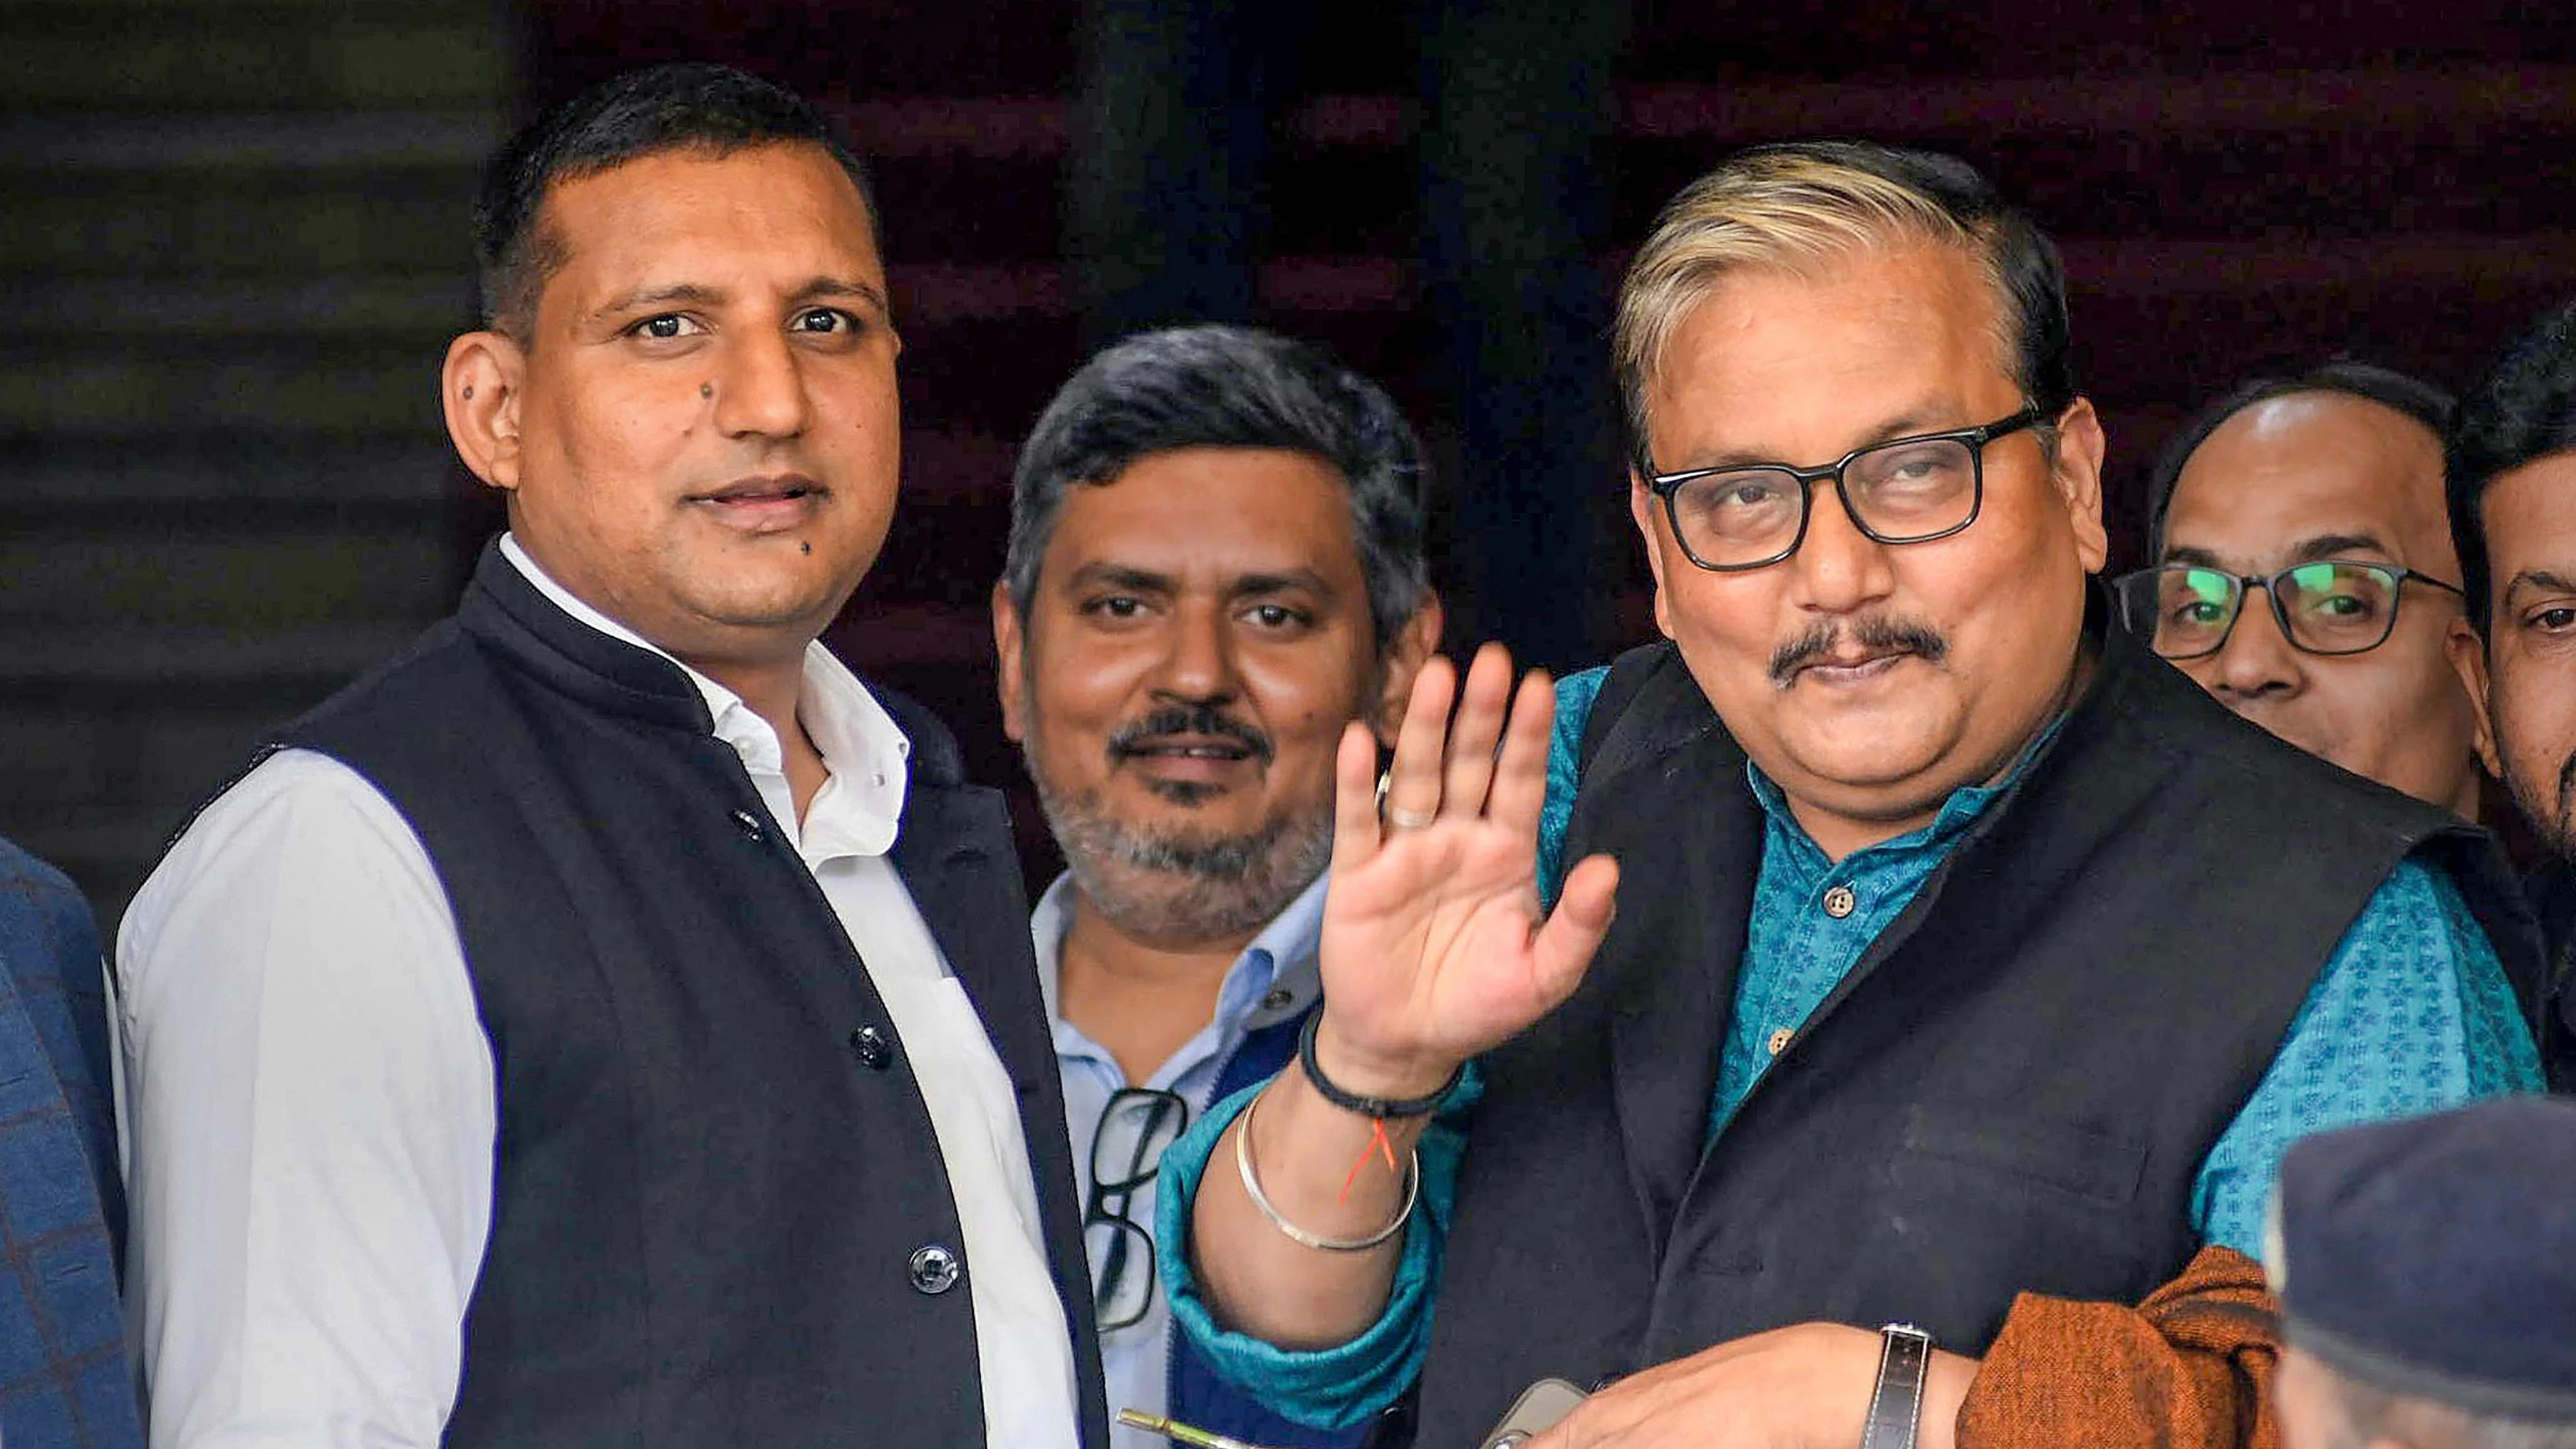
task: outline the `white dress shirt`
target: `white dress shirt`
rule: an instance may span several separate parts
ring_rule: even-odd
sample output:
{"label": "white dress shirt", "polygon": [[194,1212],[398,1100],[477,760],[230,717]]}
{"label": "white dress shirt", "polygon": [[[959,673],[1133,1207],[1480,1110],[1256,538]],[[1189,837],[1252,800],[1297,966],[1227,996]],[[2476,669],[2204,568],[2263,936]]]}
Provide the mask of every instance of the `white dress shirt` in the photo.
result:
{"label": "white dress shirt", "polygon": [[[1226,972],[1213,1018],[1139,1086],[1172,1091],[1186,1102],[1193,1122],[1208,1109],[1214,1088],[1252,1030],[1302,1013],[1321,994],[1317,959],[1327,879],[1320,876],[1256,935]],[[1051,1021],[1081,1202],[1088,1204],[1093,1183],[1092,1153],[1102,1114],[1113,1094],[1129,1084],[1114,1055],[1061,1015],[1059,1005],[1061,949],[1074,904],[1072,878],[1064,874],[1043,894],[1031,917],[1032,936]],[[1099,1334],[1107,1400],[1111,1413],[1125,1406],[1161,1417],[1166,1412],[1172,1351],[1170,1314],[1159,1284],[1146,1315],[1136,1323]],[[1155,1228],[1159,1184],[1150,1178],[1128,1196],[1127,1217],[1150,1236]],[[1112,1423],[1112,1449],[1165,1449],[1165,1438]],[[1095,1284],[1110,1240],[1106,1233],[1085,1233]],[[1125,1271],[1147,1272],[1147,1264],[1131,1256]]]}
{"label": "white dress shirt", "polygon": [[[453,915],[426,851],[403,817],[362,776],[318,752],[284,751],[263,762],[199,816],[141,890],[119,932],[119,1006],[131,1220],[127,1300],[156,1449],[436,1446],[460,1383],[463,1322],[489,1235],[497,1122],[493,1064]],[[910,742],[855,677],[818,643],[809,647],[797,715],[832,773],[798,821],[776,732],[734,694],[692,670],[722,740],[731,745],[850,937],[914,1064],[961,1223],[991,1449],[1071,1449],[1079,1437],[1071,1342],[1044,1249],[1026,1139],[1005,1069],[892,863]],[[584,624],[638,647],[653,647],[562,590],[507,536],[501,551],[548,598]]]}

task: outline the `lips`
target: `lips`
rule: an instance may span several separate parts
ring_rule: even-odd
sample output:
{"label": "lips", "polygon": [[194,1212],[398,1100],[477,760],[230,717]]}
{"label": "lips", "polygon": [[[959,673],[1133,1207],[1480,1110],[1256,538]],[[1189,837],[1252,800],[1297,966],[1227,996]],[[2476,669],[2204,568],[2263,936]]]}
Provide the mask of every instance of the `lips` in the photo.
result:
{"label": "lips", "polygon": [[1255,752],[1240,741],[1221,737],[1193,736],[1162,736],[1123,745],[1119,752],[1123,757],[1135,758],[1198,759],[1224,761],[1238,761],[1250,758]]}
{"label": "lips", "polygon": [[710,511],[719,519],[731,525],[761,532],[790,528],[807,521],[828,493],[817,481],[798,473],[743,478],[688,498],[690,504]]}
{"label": "lips", "polygon": [[1883,650],[1833,656],[1812,661],[1797,670],[1797,678],[1814,677],[1825,683],[1855,683],[1878,677],[1904,659],[1916,657],[1911,650]]}

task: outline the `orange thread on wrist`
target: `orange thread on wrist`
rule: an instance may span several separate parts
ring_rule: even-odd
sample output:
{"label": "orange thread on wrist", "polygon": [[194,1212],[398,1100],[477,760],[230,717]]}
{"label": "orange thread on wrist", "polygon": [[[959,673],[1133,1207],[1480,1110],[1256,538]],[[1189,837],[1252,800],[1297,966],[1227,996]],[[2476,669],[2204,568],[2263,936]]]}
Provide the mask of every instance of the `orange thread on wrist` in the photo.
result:
{"label": "orange thread on wrist", "polygon": [[1362,1169],[1366,1167],[1372,1155],[1382,1156],[1390,1172],[1401,1171],[1389,1134],[1385,1127],[1385,1119],[1373,1117],[1371,1141],[1362,1151],[1347,1174],[1337,1201],[1346,1202]]}

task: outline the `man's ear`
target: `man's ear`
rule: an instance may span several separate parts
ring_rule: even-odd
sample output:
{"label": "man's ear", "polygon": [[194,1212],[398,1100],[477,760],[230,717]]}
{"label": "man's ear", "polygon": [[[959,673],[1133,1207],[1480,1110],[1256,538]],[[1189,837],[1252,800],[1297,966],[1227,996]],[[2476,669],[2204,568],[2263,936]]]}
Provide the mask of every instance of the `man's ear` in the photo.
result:
{"label": "man's ear", "polygon": [[464,464],[487,485],[515,491],[520,481],[520,410],[525,378],[525,354],[517,342],[495,331],[476,331],[459,336],[449,345],[441,375],[442,406],[449,434]]}
{"label": "man's ear", "polygon": [[2477,756],[2488,773],[2501,782],[2505,777],[2493,725],[2488,653],[2485,639],[2462,617],[2453,619],[2445,638],[2445,651],[2471,702],[2474,730],[2473,743]]}
{"label": "man's ear", "polygon": [[1385,652],[1378,693],[1366,720],[1384,748],[1392,749],[1417,675],[1438,648],[1445,623],[1445,608],[1436,591],[1426,590],[1422,600]]}
{"label": "man's ear", "polygon": [[2098,415],[2089,399],[2077,397],[2057,423],[2055,483],[2066,505],[2085,572],[2098,575],[2107,565],[2109,555],[2107,531],[2104,519],[2101,474],[2106,452],[2106,439]]}
{"label": "man's ear", "polygon": [[1661,512],[1654,494],[1632,467],[1630,509],[1633,522],[1638,531],[1653,580],[1653,613],[1658,632],[1668,639],[1674,637],[1668,606],[1664,571],[1665,563],[1657,522]]}
{"label": "man's ear", "polygon": [[1031,706],[1024,696],[1027,677],[1024,667],[1026,642],[1022,620],[1011,596],[1007,580],[996,581],[989,597],[998,668],[997,689],[1006,737],[1015,743],[1025,743],[1027,735],[1025,713]]}

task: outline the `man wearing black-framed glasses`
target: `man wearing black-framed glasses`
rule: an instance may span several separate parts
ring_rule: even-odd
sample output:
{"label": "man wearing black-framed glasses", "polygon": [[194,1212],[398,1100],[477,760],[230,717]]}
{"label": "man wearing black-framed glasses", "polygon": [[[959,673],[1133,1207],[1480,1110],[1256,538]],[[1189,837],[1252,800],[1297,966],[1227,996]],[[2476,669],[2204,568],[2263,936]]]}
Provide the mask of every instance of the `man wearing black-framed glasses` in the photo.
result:
{"label": "man wearing black-framed glasses", "polygon": [[2293,375],[2249,379],[2211,404],[2174,438],[2150,477],[2151,566],[2115,584],[2126,625],[2230,709],[2287,741],[2362,776],[2472,819],[2479,818],[2482,775],[2474,750],[2475,711],[2448,660],[2451,634],[2466,631],[2457,561],[2444,509],[2440,431],[2451,398],[2428,383],[2373,365],[2343,360]]}
{"label": "man wearing black-framed glasses", "polygon": [[2251,1390],[2200,1417],[2201,1385],[2239,1382],[2203,1338],[2167,1349],[2156,1314],[2262,1255],[2262,1208],[2286,1143],[2314,1128],[2538,1084],[2531,1041],[2483,920],[2515,925],[2513,885],[2467,823],[2334,770],[2235,718],[2109,621],[2100,486],[2104,433],[2073,381],[2055,250],[1974,171],[1949,157],[1827,141],[1754,149],[1691,185],[1665,210],[1623,283],[1615,354],[1635,443],[1629,503],[1655,577],[1659,641],[1552,689],[1489,650],[1465,672],[1425,667],[1377,802],[1363,740],[1345,741],[1313,1046],[1254,1097],[1207,1111],[1166,1153],[1163,1258],[1177,1320],[1236,1377],[1300,1413],[1339,1423],[1412,1389],[1424,1449],[1470,1445],[1542,1376],[1599,1390],[1528,1449],[2240,1442],[2263,1413]]}

